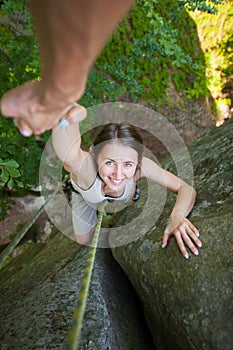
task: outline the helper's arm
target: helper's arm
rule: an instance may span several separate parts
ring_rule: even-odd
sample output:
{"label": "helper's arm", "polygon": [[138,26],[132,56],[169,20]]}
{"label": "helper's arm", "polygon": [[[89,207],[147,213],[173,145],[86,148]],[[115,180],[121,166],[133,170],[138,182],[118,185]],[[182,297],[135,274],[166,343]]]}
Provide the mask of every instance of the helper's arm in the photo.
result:
{"label": "helper's arm", "polygon": [[41,79],[48,83],[48,90],[57,91],[67,101],[71,103],[79,99],[83,92],[86,78],[89,71],[97,55],[123,15],[129,10],[132,0],[61,0],[29,0],[29,3],[37,31],[41,52],[41,60],[43,63]]}
{"label": "helper's arm", "polygon": [[107,39],[113,31],[122,17],[129,10],[133,0],[29,0],[29,4],[35,24],[41,55],[41,80],[29,82],[5,93],[1,101],[1,113],[5,116],[17,119],[18,127],[24,135],[39,134],[53,127],[66,113],[75,101],[80,99],[85,89],[86,80],[90,69],[96,57]]}

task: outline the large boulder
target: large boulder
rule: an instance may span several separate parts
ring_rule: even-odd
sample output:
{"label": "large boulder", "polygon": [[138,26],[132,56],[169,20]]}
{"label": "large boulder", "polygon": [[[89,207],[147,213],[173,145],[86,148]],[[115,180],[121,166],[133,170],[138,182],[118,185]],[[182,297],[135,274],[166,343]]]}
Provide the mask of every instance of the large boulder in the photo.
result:
{"label": "large boulder", "polygon": [[[1,302],[0,325],[0,349],[5,350],[21,349],[20,350],[64,349],[68,333],[71,328],[73,315],[77,302],[77,296],[80,289],[81,281],[88,257],[88,247],[78,247],[77,243],[67,238],[58,232],[54,232],[46,245],[39,243],[16,258],[0,272],[0,288]],[[152,342],[141,312],[140,305],[132,287],[120,268],[113,260],[110,249],[99,249],[97,252],[82,330],[79,349],[94,350],[100,350],[107,349],[111,350],[122,349],[149,350],[153,349]]]}
{"label": "large boulder", "polygon": [[[173,349],[186,350],[198,349],[207,350],[228,350],[233,349],[232,266],[233,191],[233,119],[228,121],[222,126],[203,136],[190,145],[189,149],[194,171],[194,186],[197,191],[197,200],[190,219],[199,230],[203,246],[199,256],[190,255],[189,260],[183,259],[173,237],[166,249],[161,249],[161,239],[172,207],[174,203],[174,195],[168,195],[163,213],[151,230],[133,242],[112,249],[115,258],[127,274],[143,304],[145,315],[157,350]],[[142,198],[137,204],[129,207],[117,216],[117,226],[123,226],[142,210],[147,198],[147,184],[145,180],[141,185]],[[143,223],[149,222],[156,212],[156,204],[148,207],[144,214]],[[167,158],[164,166],[173,172],[177,171],[172,160]],[[138,229],[132,220],[131,231],[137,233]]]}

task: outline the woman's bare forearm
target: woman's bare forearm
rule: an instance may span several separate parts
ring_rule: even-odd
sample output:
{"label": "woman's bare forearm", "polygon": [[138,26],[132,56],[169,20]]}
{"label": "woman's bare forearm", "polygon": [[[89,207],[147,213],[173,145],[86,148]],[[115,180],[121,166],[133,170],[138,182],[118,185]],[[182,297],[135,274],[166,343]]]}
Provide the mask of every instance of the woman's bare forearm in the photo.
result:
{"label": "woman's bare forearm", "polygon": [[193,207],[195,202],[196,196],[196,192],[193,187],[190,186],[186,184],[183,184],[178,191],[177,198],[176,202],[173,208],[171,215],[171,217],[175,217],[173,216],[179,217],[182,219],[186,217],[189,214]]}
{"label": "woman's bare forearm", "polygon": [[80,161],[80,155],[81,151],[80,147],[81,143],[81,136],[80,131],[79,124],[86,116],[86,111],[84,107],[74,104],[73,108],[67,113],[66,117],[69,121],[69,125],[67,127],[63,127],[59,122],[52,130],[52,141],[53,147],[57,155],[66,166],[72,168],[75,164],[79,165]]}

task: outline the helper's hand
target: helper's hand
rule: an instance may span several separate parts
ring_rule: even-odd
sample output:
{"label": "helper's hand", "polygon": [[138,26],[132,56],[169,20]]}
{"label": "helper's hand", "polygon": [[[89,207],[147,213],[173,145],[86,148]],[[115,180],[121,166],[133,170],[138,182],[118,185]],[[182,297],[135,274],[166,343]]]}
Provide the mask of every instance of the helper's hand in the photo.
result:
{"label": "helper's hand", "polygon": [[198,237],[199,237],[199,233],[196,227],[186,218],[185,218],[181,220],[181,222],[175,227],[175,229],[171,219],[170,221],[164,232],[162,247],[165,248],[171,235],[174,235],[180,250],[183,256],[188,260],[189,256],[186,246],[189,248],[194,255],[198,255],[199,253],[197,247],[201,248],[202,244]]}
{"label": "helper's hand", "polygon": [[51,129],[69,110],[73,108],[74,103],[69,101],[66,97],[64,99],[53,91],[46,89],[45,83],[41,81],[30,81],[23,85],[9,91],[2,97],[0,104],[2,116],[13,118],[17,127],[24,136],[29,136],[33,134],[37,135]]}

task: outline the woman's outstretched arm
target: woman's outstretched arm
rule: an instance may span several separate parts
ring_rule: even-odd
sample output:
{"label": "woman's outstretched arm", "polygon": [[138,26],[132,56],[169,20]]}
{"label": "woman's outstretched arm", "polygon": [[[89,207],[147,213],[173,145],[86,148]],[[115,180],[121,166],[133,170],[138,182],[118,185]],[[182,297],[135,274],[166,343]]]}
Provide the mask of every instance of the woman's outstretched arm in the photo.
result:
{"label": "woman's outstretched arm", "polygon": [[78,167],[81,161],[82,155],[82,151],[80,147],[81,143],[81,137],[80,133],[79,124],[86,116],[86,112],[85,108],[75,103],[66,115],[66,120],[70,122],[68,127],[61,126],[63,125],[59,123],[52,129],[52,144],[57,156],[60,158],[66,168],[71,172]]}
{"label": "woman's outstretched arm", "polygon": [[92,158],[89,153],[82,150],[81,147],[81,136],[79,127],[79,123],[86,118],[86,109],[78,104],[73,104],[73,106],[67,113],[65,117],[67,118],[62,121],[66,123],[58,123],[52,130],[52,141],[53,147],[57,155],[63,163],[64,167],[67,171],[71,173],[71,177],[75,183],[84,189],[88,189],[96,177],[96,167],[94,162]]}
{"label": "woman's outstretched arm", "polygon": [[199,233],[197,229],[187,218],[194,205],[196,196],[196,192],[194,188],[175,175],[161,168],[153,161],[147,158],[143,158],[142,167],[142,171],[145,176],[152,181],[166,188],[177,195],[177,198],[169,219],[169,223],[165,229],[163,237],[162,247],[165,248],[171,235],[174,235],[182,255],[187,259],[189,256],[186,246],[191,250],[193,254],[198,255],[198,249],[203,245],[199,239]]}

